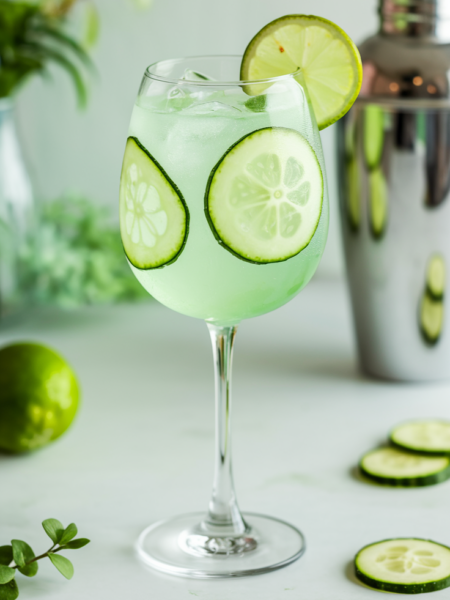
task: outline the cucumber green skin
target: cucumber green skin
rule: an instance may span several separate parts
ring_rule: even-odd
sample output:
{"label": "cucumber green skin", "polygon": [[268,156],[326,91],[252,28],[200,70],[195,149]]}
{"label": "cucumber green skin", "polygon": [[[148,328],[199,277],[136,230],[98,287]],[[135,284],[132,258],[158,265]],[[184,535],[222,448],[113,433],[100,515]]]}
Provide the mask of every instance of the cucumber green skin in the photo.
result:
{"label": "cucumber green skin", "polygon": [[[375,544],[368,544],[357,553],[354,560],[355,574],[358,579],[363,583],[375,589],[386,592],[405,594],[414,594],[425,593],[442,590],[450,586],[450,576],[440,580],[427,582],[419,584],[404,584],[392,583],[375,579],[371,577],[359,569],[357,563],[359,555],[367,548]],[[379,541],[378,543],[391,541],[394,542],[401,542],[402,539],[416,539],[421,540],[421,538],[393,538]],[[446,548],[450,553],[450,548],[442,544],[438,544],[432,540],[425,540]]]}
{"label": "cucumber green skin", "polygon": [[370,229],[372,236],[375,241],[380,241],[384,236],[386,229],[385,225],[379,230],[376,229],[373,225],[372,220],[370,220]]}
{"label": "cucumber green skin", "polygon": [[434,292],[429,286],[427,283],[426,289],[426,293],[434,300],[443,300],[444,296],[444,291],[443,291],[439,293]]}
{"label": "cucumber green skin", "polygon": [[[436,345],[440,338],[441,337],[442,329],[440,330],[436,336],[431,336],[423,325],[422,320],[421,303],[419,303],[419,317],[420,331],[423,339],[428,346],[432,346]],[[429,293],[428,287],[427,285],[425,292],[432,300],[437,301],[442,301],[443,297],[439,299]]]}
{"label": "cucumber green skin", "polygon": [[391,433],[389,440],[391,445],[401,450],[409,452],[413,454],[422,455],[432,456],[437,457],[446,457],[444,456],[450,457],[450,450],[444,451],[446,450],[434,450],[414,448],[406,446],[396,442],[393,438]]}
{"label": "cucumber green skin", "polygon": [[[265,127],[251,132],[242,137],[231,146],[228,149],[212,169],[209,176],[205,192],[204,201],[204,205],[205,217],[216,240],[221,246],[240,260],[256,265],[261,265],[270,264],[278,262],[284,262],[298,255],[303,250],[308,247],[309,243],[297,253],[282,259],[269,261],[254,261],[239,254],[227,245],[220,237],[209,214],[209,193],[215,173],[230,152],[239,144],[248,137],[249,137],[256,133],[267,130],[280,129],[291,131],[289,128],[277,127]],[[322,211],[321,213],[315,229],[311,236],[310,241],[312,240],[319,225],[322,214]]]}
{"label": "cucumber green skin", "polygon": [[442,483],[450,478],[450,465],[441,471],[428,475],[412,478],[405,478],[385,477],[372,474],[364,469],[360,462],[359,467],[360,471],[364,476],[377,483],[393,487],[423,487]]}
{"label": "cucumber green skin", "polygon": [[174,263],[179,257],[183,251],[186,244],[189,232],[190,218],[189,210],[186,202],[180,190],[160,164],[140,142],[138,138],[134,136],[128,136],[127,141],[130,139],[135,142],[137,146],[141,149],[160,171],[176,193],[180,200],[184,208],[186,217],[186,225],[184,239],[177,254],[172,257],[169,261],[155,267],[142,267],[135,263],[127,254],[124,245],[122,244],[126,258],[137,269],[144,271],[161,269]]}

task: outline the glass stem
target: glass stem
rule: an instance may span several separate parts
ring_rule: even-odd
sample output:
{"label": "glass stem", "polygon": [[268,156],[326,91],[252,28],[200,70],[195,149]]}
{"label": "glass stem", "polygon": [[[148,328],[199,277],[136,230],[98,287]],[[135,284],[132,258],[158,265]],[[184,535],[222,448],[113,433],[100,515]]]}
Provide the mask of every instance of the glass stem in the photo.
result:
{"label": "glass stem", "polygon": [[232,472],[231,447],[231,375],[233,343],[238,326],[218,326],[207,323],[211,338],[215,370],[215,400],[216,406],[215,437],[215,470],[212,495],[209,505],[208,516],[203,526],[214,531],[216,535],[241,536],[248,530],[247,526],[239,510],[235,495]]}

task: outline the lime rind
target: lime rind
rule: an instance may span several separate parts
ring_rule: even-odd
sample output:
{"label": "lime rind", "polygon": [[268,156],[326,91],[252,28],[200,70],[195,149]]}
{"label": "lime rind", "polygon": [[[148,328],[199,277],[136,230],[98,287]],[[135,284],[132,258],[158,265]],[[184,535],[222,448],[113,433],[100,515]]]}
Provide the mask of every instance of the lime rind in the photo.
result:
{"label": "lime rind", "polygon": [[[241,66],[241,79],[248,81],[274,77],[293,73],[300,68],[307,86],[319,128],[324,129],[342,117],[350,108],[358,96],[362,81],[362,64],[358,49],[354,43],[342,29],[327,19],[310,15],[287,15],[273,21],[264,27],[250,42],[245,50]],[[255,85],[247,85],[244,90],[250,95],[260,94],[269,86]]]}

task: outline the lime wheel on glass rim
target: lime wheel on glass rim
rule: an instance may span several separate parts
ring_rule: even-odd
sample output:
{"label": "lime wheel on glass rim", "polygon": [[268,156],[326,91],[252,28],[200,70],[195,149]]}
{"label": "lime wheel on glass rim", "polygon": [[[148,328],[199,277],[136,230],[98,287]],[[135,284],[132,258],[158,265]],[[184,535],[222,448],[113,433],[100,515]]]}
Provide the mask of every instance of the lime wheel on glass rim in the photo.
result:
{"label": "lime wheel on glass rim", "polygon": [[[357,98],[362,82],[362,64],[358,49],[346,33],[339,27],[327,19],[310,15],[287,15],[271,22],[255,35],[245,50],[241,67],[241,79],[245,81],[255,81],[293,73],[300,68],[302,77],[306,85],[319,129],[324,129],[342,117],[349,109]],[[254,86],[255,94],[261,90],[260,86]],[[247,86],[248,93],[252,94],[252,86]]]}

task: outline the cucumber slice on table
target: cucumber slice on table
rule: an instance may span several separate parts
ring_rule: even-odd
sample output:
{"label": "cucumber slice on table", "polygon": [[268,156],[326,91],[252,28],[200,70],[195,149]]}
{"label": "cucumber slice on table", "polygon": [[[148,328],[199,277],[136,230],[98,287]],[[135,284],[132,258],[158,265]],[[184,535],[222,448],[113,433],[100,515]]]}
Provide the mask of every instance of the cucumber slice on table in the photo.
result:
{"label": "cucumber slice on table", "polygon": [[442,332],[444,316],[444,305],[442,300],[436,300],[427,292],[425,292],[422,299],[420,307],[420,327],[423,337],[428,344],[433,345],[437,343]]}
{"label": "cucumber slice on table", "polygon": [[324,184],[321,169],[314,151],[305,138],[297,131],[284,128],[268,127],[253,132],[242,138],[227,151],[211,172],[205,195],[205,214],[214,236],[222,246],[237,257],[248,262],[259,264],[284,261],[296,255],[307,246],[313,237],[318,225],[322,208]]}
{"label": "cucumber slice on table", "polygon": [[438,484],[450,478],[450,458],[445,456],[434,457],[430,456],[423,456],[393,448],[387,447],[374,450],[364,455],[360,462],[359,466],[363,475],[380,484],[401,487],[418,487]]}
{"label": "cucumber slice on table", "polygon": [[440,456],[450,454],[450,422],[435,420],[423,421],[408,422],[395,427],[390,434],[390,441],[395,445],[403,449],[424,454]]}
{"label": "cucumber slice on table", "polygon": [[181,193],[159,164],[135,137],[128,137],[124,157],[120,185],[120,226],[124,250],[131,264],[137,268],[145,270],[164,267],[174,262],[180,255],[186,242],[189,228],[189,211]]}
{"label": "cucumber slice on table", "polygon": [[361,549],[356,556],[354,561],[356,577],[368,586],[382,591],[405,594],[414,594],[431,592],[441,590],[450,586],[450,548],[441,544],[428,540],[413,538],[399,538],[382,541],[368,545]]}
{"label": "cucumber slice on table", "polygon": [[434,299],[439,300],[443,297],[445,286],[445,265],[444,258],[440,255],[433,255],[428,263],[426,275],[427,290]]}
{"label": "cucumber slice on table", "polygon": [[[330,21],[317,16],[294,14],[276,19],[259,31],[249,43],[244,53],[241,66],[241,80],[254,81],[292,73],[301,68],[302,77],[307,87],[319,129],[323,129],[336,121],[346,113],[357,98],[362,80],[362,66],[359,52],[354,43],[342,29]],[[252,96],[263,92],[267,84],[246,85],[245,91]]]}

